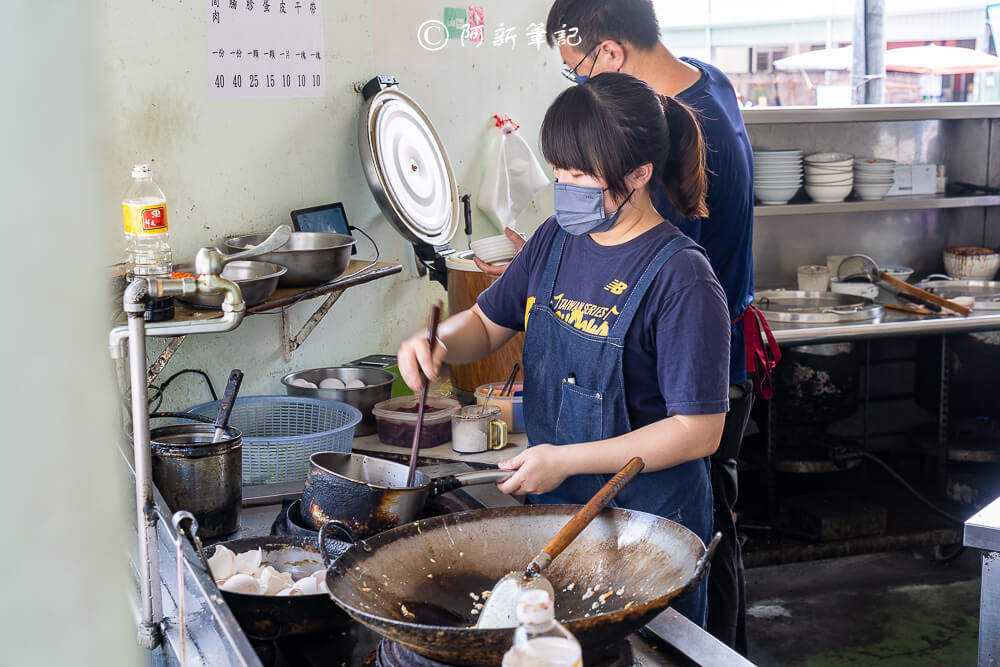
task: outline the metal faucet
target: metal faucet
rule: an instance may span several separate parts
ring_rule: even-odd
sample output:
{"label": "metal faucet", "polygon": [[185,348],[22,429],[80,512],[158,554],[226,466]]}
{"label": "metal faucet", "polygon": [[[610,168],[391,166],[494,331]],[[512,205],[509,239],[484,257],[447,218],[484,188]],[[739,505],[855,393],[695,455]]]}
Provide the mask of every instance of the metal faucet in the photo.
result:
{"label": "metal faucet", "polygon": [[[195,266],[198,278],[187,277],[179,279],[137,278],[128,285],[123,296],[123,309],[127,317],[127,325],[115,327],[109,337],[111,357],[118,360],[124,356],[124,339],[128,339],[131,388],[131,403],[137,522],[139,534],[139,566],[142,619],[139,629],[139,644],[150,651],[162,642],[162,607],[158,551],[156,547],[156,529],[157,513],[154,505],[146,375],[146,335],[169,337],[201,333],[222,333],[236,328],[243,319],[246,309],[240,287],[220,275],[226,264],[268,253],[284,245],[291,238],[291,227],[282,224],[262,244],[238,253],[227,255],[212,247],[201,248],[196,255]],[[191,295],[197,293],[209,295],[223,293],[222,316],[205,321],[165,322],[146,324],[143,317],[146,297],[171,297]]]}

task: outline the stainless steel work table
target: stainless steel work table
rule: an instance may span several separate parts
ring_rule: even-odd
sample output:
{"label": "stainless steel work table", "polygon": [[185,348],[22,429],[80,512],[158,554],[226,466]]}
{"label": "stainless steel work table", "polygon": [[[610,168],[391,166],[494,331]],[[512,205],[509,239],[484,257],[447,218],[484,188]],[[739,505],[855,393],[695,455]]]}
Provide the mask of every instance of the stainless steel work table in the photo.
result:
{"label": "stainless steel work table", "polygon": [[921,317],[887,310],[884,317],[871,321],[836,323],[817,325],[805,325],[768,321],[778,345],[802,344],[851,340],[941,334],[952,334],[996,330],[1000,330],[1000,310],[984,311],[965,317]]}
{"label": "stainless steel work table", "polygon": [[997,499],[965,522],[964,546],[983,550],[982,561],[982,577],[978,665],[983,666],[1000,664],[1000,499]]}

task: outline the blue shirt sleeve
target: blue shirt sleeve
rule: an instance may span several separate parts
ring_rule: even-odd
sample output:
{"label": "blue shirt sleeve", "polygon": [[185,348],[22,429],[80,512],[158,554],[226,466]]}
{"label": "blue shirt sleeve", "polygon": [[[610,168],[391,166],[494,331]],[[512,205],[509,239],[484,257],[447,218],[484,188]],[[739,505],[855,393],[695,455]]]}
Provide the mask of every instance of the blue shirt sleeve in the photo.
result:
{"label": "blue shirt sleeve", "polygon": [[529,284],[529,270],[535,250],[530,239],[518,254],[512,260],[503,274],[478,296],[477,303],[485,316],[494,323],[500,326],[517,331],[523,331],[525,327],[525,313]]}
{"label": "blue shirt sleeve", "polygon": [[730,331],[725,294],[712,275],[707,260],[699,254],[690,261],[699,277],[681,289],[673,292],[665,298],[656,316],[655,339],[658,383],[669,415],[681,414],[686,415],[715,414],[728,412]]}

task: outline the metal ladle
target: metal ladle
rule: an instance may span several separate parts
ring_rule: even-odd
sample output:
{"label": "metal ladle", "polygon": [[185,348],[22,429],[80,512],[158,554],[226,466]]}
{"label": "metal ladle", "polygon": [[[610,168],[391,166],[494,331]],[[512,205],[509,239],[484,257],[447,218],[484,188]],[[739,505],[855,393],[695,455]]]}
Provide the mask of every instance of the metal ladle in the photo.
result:
{"label": "metal ladle", "polygon": [[861,278],[866,279],[873,284],[881,283],[887,285],[890,289],[904,292],[921,300],[950,310],[964,316],[971,315],[971,309],[905,282],[880,269],[875,261],[869,256],[863,254],[849,255],[841,261],[837,272],[838,280],[845,281]]}

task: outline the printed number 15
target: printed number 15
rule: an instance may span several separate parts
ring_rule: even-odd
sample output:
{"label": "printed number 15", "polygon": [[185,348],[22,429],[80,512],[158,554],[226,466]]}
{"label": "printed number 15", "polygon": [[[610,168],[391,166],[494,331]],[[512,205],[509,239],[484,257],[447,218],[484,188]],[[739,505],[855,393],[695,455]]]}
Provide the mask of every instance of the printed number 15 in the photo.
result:
{"label": "printed number 15", "polygon": [[275,75],[271,74],[267,74],[269,75],[266,75],[266,86],[269,88],[274,87],[276,82]]}

